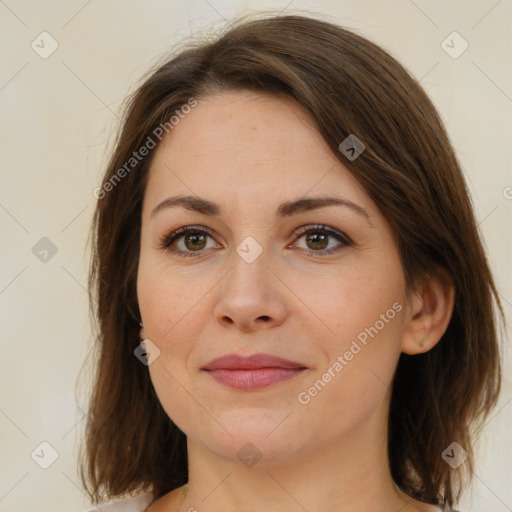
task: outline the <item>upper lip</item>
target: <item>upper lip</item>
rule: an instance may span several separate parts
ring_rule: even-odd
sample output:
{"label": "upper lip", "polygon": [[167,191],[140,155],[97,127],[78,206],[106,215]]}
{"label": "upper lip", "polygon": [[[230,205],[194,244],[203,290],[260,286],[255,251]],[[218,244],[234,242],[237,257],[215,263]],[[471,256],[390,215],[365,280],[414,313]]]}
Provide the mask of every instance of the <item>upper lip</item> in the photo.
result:
{"label": "upper lip", "polygon": [[302,369],[307,368],[304,364],[288,360],[269,354],[261,353],[245,356],[233,353],[218,358],[211,361],[201,369],[206,370],[228,369],[233,370],[237,369],[244,370],[267,368]]}

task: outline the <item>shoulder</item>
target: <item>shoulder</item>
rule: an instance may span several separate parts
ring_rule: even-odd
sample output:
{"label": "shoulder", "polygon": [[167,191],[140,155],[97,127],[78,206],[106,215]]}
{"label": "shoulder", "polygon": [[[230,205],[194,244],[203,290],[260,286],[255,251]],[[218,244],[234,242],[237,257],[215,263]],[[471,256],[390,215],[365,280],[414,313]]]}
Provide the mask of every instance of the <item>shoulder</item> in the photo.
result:
{"label": "shoulder", "polygon": [[134,497],[97,505],[87,509],[81,512],[143,512],[153,500],[153,495],[150,493],[144,493],[144,494]]}

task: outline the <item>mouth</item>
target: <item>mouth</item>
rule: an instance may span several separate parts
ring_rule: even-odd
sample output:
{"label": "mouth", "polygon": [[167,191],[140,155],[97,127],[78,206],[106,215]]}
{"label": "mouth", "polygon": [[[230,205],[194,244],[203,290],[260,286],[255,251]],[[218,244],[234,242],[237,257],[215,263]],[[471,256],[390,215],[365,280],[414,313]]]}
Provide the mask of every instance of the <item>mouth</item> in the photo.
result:
{"label": "mouth", "polygon": [[242,356],[235,354],[231,354],[214,360],[201,369],[218,382],[229,387],[248,391],[262,389],[270,386],[293,378],[301,374],[309,368],[306,365],[267,354],[255,354],[251,356]]}

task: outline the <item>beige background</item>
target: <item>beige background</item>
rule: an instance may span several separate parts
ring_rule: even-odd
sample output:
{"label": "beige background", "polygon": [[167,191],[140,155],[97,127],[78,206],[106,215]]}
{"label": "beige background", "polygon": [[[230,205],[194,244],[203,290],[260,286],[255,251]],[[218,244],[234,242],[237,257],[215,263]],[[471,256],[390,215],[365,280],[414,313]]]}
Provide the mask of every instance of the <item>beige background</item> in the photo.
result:
{"label": "beige background", "polygon": [[[389,50],[419,79],[441,113],[469,181],[477,214],[509,321],[512,308],[511,240],[512,198],[511,151],[512,102],[511,63],[512,4],[510,0],[452,1],[403,0],[399,1],[258,1],[192,0],[187,2],[80,0],[64,1],[0,0],[0,36],[2,52],[0,75],[1,142],[0,221],[2,238],[0,281],[1,340],[2,350],[0,393],[0,511],[72,512],[84,509],[89,504],[79,488],[76,459],[87,389],[87,378],[76,384],[80,369],[91,345],[86,288],[88,259],[87,236],[94,205],[93,189],[98,185],[108,143],[118,120],[121,102],[135,86],[139,77],[171,46],[203,27],[220,27],[233,16],[253,10],[270,9],[292,13],[311,11],[355,30]],[[462,511],[499,512],[512,511],[512,410],[511,357],[507,351],[505,391],[480,440],[475,482],[459,506]],[[470,44],[464,53],[454,60],[440,47],[443,40],[455,30]],[[58,49],[44,60],[30,45],[45,30],[58,42]],[[58,250],[43,263],[31,250],[45,236]],[[49,469],[42,469],[31,457],[31,452],[39,463],[50,462],[51,449],[39,443],[48,442],[59,455]],[[45,39],[45,51],[51,48],[49,39]]]}

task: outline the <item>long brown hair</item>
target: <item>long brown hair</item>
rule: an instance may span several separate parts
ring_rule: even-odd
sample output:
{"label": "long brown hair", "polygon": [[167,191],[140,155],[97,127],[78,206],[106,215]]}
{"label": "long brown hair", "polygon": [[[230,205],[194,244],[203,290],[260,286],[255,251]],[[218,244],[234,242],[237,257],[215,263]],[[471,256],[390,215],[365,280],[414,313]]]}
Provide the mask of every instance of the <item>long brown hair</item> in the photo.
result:
{"label": "long brown hair", "polygon": [[[241,20],[212,41],[191,44],[150,73],[126,104],[124,120],[100,188],[92,227],[93,249],[89,281],[92,313],[98,322],[93,389],[86,424],[85,453],[81,454],[80,473],[84,487],[95,502],[149,489],[158,498],[188,481],[186,436],[167,416],[157,398],[146,367],[133,355],[138,342],[140,316],[136,288],[141,222],[141,208],[149,168],[155,149],[135,161],[133,155],[151,139],[158,146],[157,132],[172,130],[169,119],[192,99],[198,101],[215,91],[248,89],[290,98],[308,111],[331,150],[358,180],[392,225],[396,234],[408,290],[429,273],[449,273],[455,286],[455,304],[450,324],[438,344],[425,354],[410,356],[401,353],[394,379],[388,426],[389,458],[392,477],[401,490],[424,502],[453,505],[473,475],[473,445],[477,431],[497,402],[502,382],[497,316],[504,321],[503,310],[483,248],[463,174],[439,116],[420,84],[392,56],[370,41],[335,24],[310,17],[290,15]],[[440,455],[455,440],[470,454],[463,466],[454,471]],[[365,151],[352,162],[337,147],[351,133],[366,144]]]}

